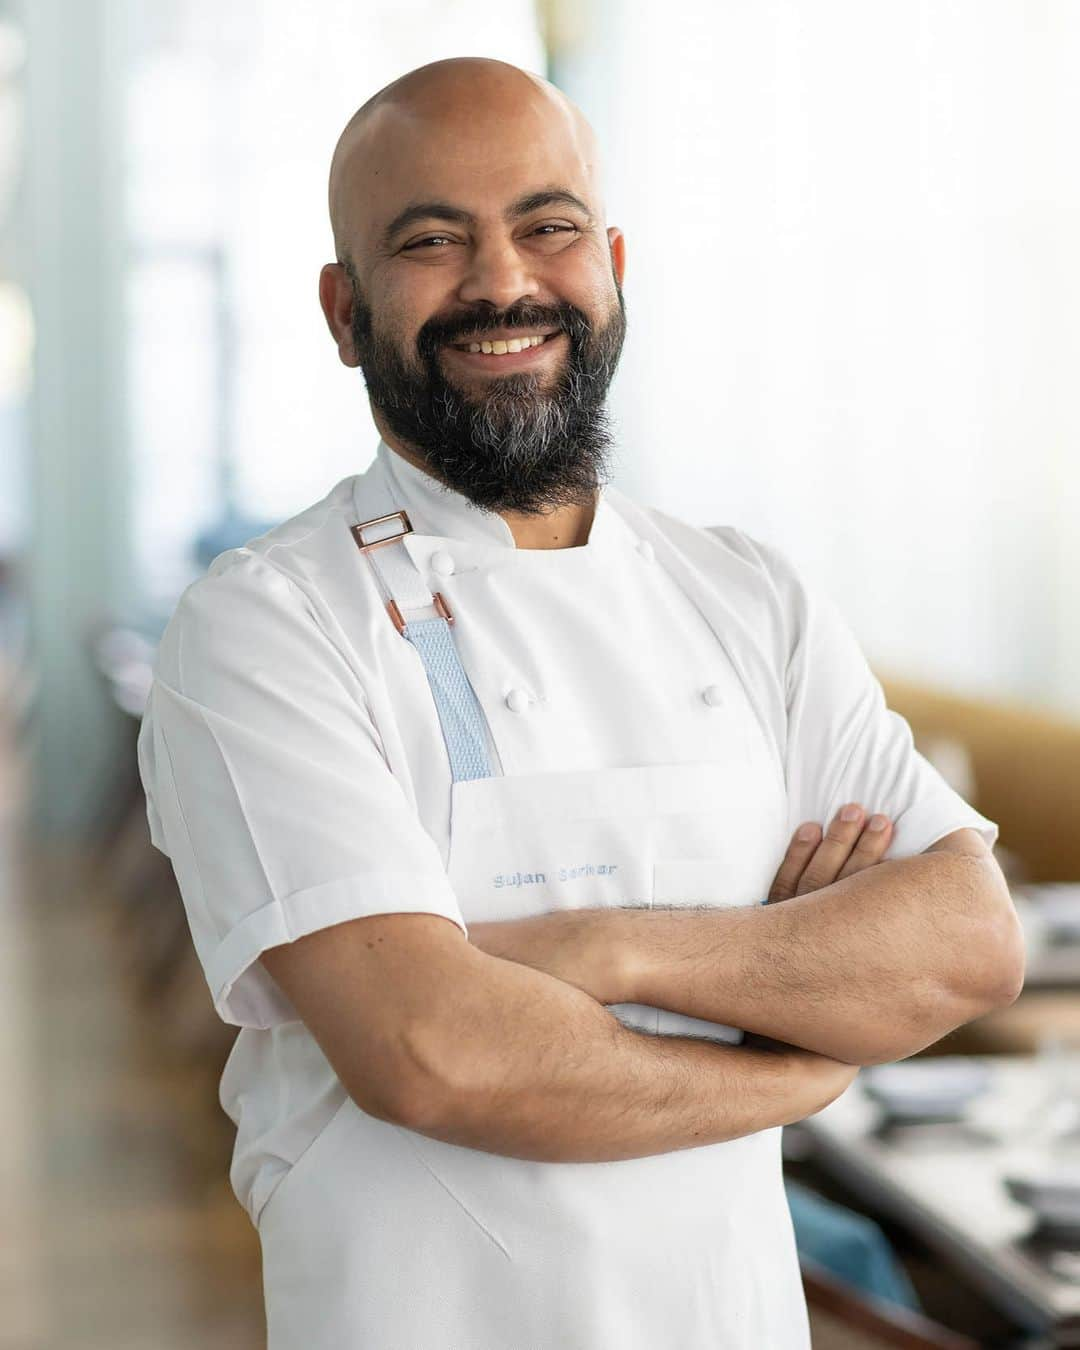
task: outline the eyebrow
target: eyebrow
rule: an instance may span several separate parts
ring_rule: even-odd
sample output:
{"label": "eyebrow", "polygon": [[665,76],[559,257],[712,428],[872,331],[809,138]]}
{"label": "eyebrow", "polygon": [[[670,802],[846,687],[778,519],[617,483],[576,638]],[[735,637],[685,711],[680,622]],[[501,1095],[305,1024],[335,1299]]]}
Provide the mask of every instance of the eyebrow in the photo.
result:
{"label": "eyebrow", "polygon": [[[410,204],[397,214],[382,233],[381,243],[384,248],[406,227],[422,220],[438,220],[467,225],[476,224],[476,216],[447,202],[430,201]],[[560,205],[572,207],[583,214],[590,225],[593,221],[592,214],[585,202],[568,189],[552,187],[525,194],[507,207],[503,214],[505,221],[512,222],[546,206]]]}

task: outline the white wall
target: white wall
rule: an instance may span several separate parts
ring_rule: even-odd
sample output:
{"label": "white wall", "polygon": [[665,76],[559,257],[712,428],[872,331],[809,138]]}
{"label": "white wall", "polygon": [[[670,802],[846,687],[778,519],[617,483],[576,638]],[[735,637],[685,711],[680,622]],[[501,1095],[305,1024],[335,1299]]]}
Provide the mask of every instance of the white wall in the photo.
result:
{"label": "white wall", "polygon": [[837,598],[876,665],[976,690],[1011,694],[1080,711],[1080,557],[1074,524],[1080,499],[1080,323],[1080,188],[1076,171],[1076,132],[1080,124],[1080,7],[1067,0],[940,0],[650,4],[593,0],[590,24],[557,53],[556,71],[599,126],[608,153],[608,219],[628,232],[628,343],[616,395],[625,444],[621,486],[699,523],[730,522],[778,543]]}

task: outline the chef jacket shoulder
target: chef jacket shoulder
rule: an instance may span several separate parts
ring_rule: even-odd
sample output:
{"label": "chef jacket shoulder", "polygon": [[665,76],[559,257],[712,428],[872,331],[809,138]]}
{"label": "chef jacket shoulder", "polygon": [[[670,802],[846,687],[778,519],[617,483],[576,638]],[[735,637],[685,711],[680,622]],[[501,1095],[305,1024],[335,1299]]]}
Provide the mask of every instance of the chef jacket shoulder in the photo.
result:
{"label": "chef jacket shoulder", "polygon": [[[780,674],[786,669],[812,606],[824,599],[806,587],[788,558],[779,548],[728,524],[698,526],[656,508],[629,503],[630,510],[644,518],[670,541],[709,590],[722,597],[735,623],[759,650],[765,665]],[[625,510],[629,499],[609,488],[609,498]]]}
{"label": "chef jacket shoulder", "polygon": [[865,660],[835,601],[821,585],[807,579],[780,546],[751,535],[731,525],[696,526],[653,507],[634,507],[671,541],[713,594],[719,597],[743,637],[757,650],[759,670],[768,668],[783,682],[805,658],[808,636],[821,630],[832,641],[847,648],[847,654],[856,667]]}
{"label": "chef jacket shoulder", "polygon": [[216,556],[206,573],[186,588],[163,635],[139,738],[138,756],[153,844],[171,857],[196,947],[218,1013],[226,1022],[264,1030],[296,1015],[258,960],[262,951],[329,925],[372,914],[407,910],[440,915],[468,932],[435,843],[418,816],[392,738],[393,718],[381,715],[379,682],[366,680],[338,625],[333,587],[343,558],[351,569],[344,595],[365,597],[363,568],[348,530],[349,510],[335,489],[320,503],[247,544]]}
{"label": "chef jacket shoulder", "polygon": [[729,526],[695,527],[653,508],[631,508],[644,529],[671,544],[700,605],[705,606],[781,759],[789,808],[789,829],[804,820],[828,821],[845,801],[858,801],[891,817],[895,827],[889,857],[900,857],[922,851],[954,829],[973,828],[993,847],[998,826],[963,800],[915,748],[907,721],[887,706],[884,692],[856,638],[831,596],[819,584],[807,583],[781,549]]}
{"label": "chef jacket shoulder", "polygon": [[374,613],[381,610],[381,601],[368,569],[364,568],[348,527],[354,523],[353,488],[355,475],[340,481],[324,498],[261,535],[215,556],[204,574],[188,585],[181,595],[161,639],[155,673],[181,690],[202,671],[211,678],[219,657],[241,642],[249,644],[249,655],[281,653],[281,645],[290,635],[302,641],[315,631],[354,666],[356,653],[343,632],[339,610],[342,595],[347,595],[349,606]]}

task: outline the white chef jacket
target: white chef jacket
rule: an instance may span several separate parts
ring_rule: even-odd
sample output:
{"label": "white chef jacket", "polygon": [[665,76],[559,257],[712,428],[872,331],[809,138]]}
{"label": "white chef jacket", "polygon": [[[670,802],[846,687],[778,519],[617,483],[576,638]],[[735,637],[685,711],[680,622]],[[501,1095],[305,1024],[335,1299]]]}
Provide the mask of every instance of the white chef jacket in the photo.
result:
{"label": "white chef jacket", "polygon": [[[587,544],[567,549],[518,549],[506,521],[447,489],[380,442],[369,470],[340,481],[323,499],[245,546],[225,551],[182,595],[162,638],[138,747],[152,842],[171,858],[217,1014],[241,1028],[221,1081],[221,1104],[238,1127],[230,1180],[256,1225],[282,1180],[340,1111],[344,1090],[318,1046],[257,957],[267,948],[357,916],[401,911],[439,913],[469,932],[462,901],[450,884],[452,775],[421,662],[392,624],[347,526],[376,515],[367,495],[375,482],[408,512],[414,531],[403,544],[456,615],[455,646],[484,713],[502,787],[532,775],[707,762],[772,778],[782,807],[761,829],[754,866],[740,874],[735,857],[725,883],[761,897],[794,827],[806,818],[827,822],[844,801],[856,800],[896,821],[889,857],[908,856],[965,825],[996,841],[997,827],[967,805],[914,749],[906,722],[886,708],[880,688],[833,604],[806,588],[780,551],[727,526],[705,531],[602,488]],[[592,904],[608,882],[589,857],[556,859],[562,903]],[[489,900],[528,887],[527,860],[510,836],[492,842]],[[720,616],[709,621],[657,555],[682,557],[715,593]],[[655,873],[678,900],[680,884],[696,874],[677,859]],[[665,1013],[636,1026],[678,1032],[688,1021]],[[751,856],[752,815],[739,828]],[[793,1263],[790,1229],[776,1235]],[[512,1162],[484,1154],[489,1167]]]}

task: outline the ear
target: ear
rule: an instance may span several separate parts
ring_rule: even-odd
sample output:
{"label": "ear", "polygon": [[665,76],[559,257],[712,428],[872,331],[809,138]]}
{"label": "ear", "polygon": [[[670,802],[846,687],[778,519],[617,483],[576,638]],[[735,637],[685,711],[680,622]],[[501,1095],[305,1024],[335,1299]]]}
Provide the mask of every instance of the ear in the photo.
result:
{"label": "ear", "polygon": [[332,336],[337,344],[340,359],[345,366],[356,367],[360,364],[353,344],[351,326],[353,303],[352,285],[343,264],[336,262],[322,266],[319,281],[319,297],[321,306]]}
{"label": "ear", "polygon": [[609,227],[607,231],[614,273],[621,289],[625,272],[625,237],[619,227]]}

